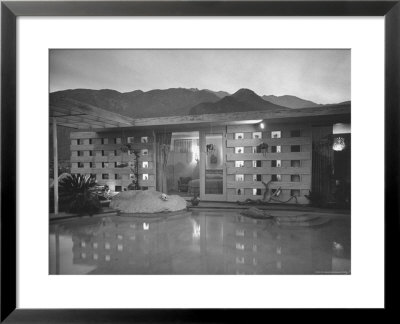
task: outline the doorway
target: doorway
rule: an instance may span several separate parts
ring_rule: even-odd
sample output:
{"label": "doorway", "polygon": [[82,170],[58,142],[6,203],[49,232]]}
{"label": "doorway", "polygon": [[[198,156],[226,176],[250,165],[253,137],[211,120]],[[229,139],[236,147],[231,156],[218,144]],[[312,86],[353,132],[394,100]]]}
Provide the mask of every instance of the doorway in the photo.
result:
{"label": "doorway", "polygon": [[225,150],[225,129],[217,129],[210,132],[201,132],[200,135],[200,200],[217,201],[226,201],[226,194],[225,190],[226,186]]}

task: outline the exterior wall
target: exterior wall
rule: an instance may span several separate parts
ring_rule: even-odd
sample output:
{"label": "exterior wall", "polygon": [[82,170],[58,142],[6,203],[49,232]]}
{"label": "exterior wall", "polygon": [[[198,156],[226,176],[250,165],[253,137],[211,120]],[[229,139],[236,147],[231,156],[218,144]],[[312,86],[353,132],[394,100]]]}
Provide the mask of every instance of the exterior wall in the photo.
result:
{"label": "exterior wall", "polygon": [[[116,186],[120,186],[122,191],[132,182],[129,175],[133,173],[129,166],[125,167],[116,167],[116,162],[128,163],[133,160],[133,156],[121,151],[121,147],[127,144],[128,137],[134,137],[133,143],[130,143],[134,150],[148,149],[148,153],[146,156],[142,155],[139,156],[139,186],[146,187],[150,190],[155,189],[156,177],[155,168],[155,161],[154,138],[151,131],[138,133],[133,131],[125,131],[123,133],[117,132],[98,133],[94,132],[74,132],[70,134],[71,144],[71,173],[88,175],[95,174],[98,184],[103,185],[107,185],[114,191]],[[141,137],[147,137],[148,143],[141,143]],[[143,180],[143,174],[148,174],[148,181]],[[148,162],[148,168],[143,168],[143,162]],[[108,179],[102,179],[103,174],[108,174]],[[117,138],[122,142],[114,143]]]}
{"label": "exterior wall", "polygon": [[[288,201],[292,194],[296,194],[298,203],[308,205],[309,201],[304,195],[308,194],[311,189],[312,159],[312,126],[305,124],[270,124],[263,131],[256,125],[236,125],[226,126],[226,144],[225,148],[226,156],[226,185],[225,189],[227,201],[243,201],[247,199],[262,199],[266,188],[261,181],[268,183],[274,175],[280,175],[281,178],[270,183],[269,189],[281,189],[281,193],[277,199],[282,202]],[[148,132],[139,133],[132,131],[117,132],[113,133],[77,132],[71,133],[71,172],[77,174],[96,174],[96,178],[99,184],[108,184],[111,190],[115,190],[115,186],[121,186],[123,191],[131,182],[129,176],[132,172],[129,167],[123,168],[116,168],[114,162],[129,162],[130,156],[126,153],[121,152],[120,148],[127,143],[127,137],[134,137],[133,147],[137,150],[148,149],[148,155],[139,157],[139,185],[155,190],[156,181],[154,139],[150,129]],[[254,153],[252,149],[261,143],[268,143],[268,153]],[[271,138],[271,131],[281,131],[281,138]],[[281,146],[281,152],[271,153],[272,146]],[[244,161],[244,167],[235,167],[235,161]],[[301,147],[299,152],[290,152],[293,145]],[[281,160],[281,165],[277,167],[272,166],[272,161]],[[147,169],[140,168],[143,161],[148,161],[149,165]],[[149,181],[143,181],[141,175],[145,173],[149,175]],[[261,139],[254,139],[252,134],[261,132]],[[292,137],[291,131],[300,131],[300,136]],[[148,143],[139,142],[144,135],[148,137]],[[260,161],[261,166],[253,168],[253,161]],[[243,175],[243,181],[236,181],[235,175]],[[243,133],[243,137],[235,140],[235,133]],[[121,144],[114,144],[114,138],[121,138]],[[102,180],[102,174],[109,174],[109,180]],[[242,153],[234,153],[237,147],[243,148]],[[299,161],[299,166],[292,166],[291,161]],[[107,139],[108,144],[101,144],[101,139]],[[102,162],[108,163],[108,167],[102,167]],[[291,199],[289,203],[295,203],[296,199]],[[258,175],[258,179],[253,179],[253,175]],[[120,179],[115,179],[115,175],[119,175]],[[78,162],[81,162],[83,167],[79,167]],[[78,157],[78,151],[83,152]],[[117,150],[117,156],[113,153]],[[258,189],[256,193],[252,191]]]}
{"label": "exterior wall", "polygon": [[[236,125],[227,127],[227,139],[226,143],[227,161],[227,201],[243,201],[248,198],[253,199],[262,199],[265,191],[265,187],[261,180],[266,183],[271,180],[273,175],[281,175],[281,180],[270,182],[269,189],[276,189],[281,188],[282,191],[277,200],[284,202],[288,200],[294,192],[298,195],[297,199],[299,204],[309,204],[308,200],[304,195],[309,193],[311,189],[311,170],[312,134],[311,127],[308,125],[273,124],[275,125],[267,125],[265,129],[261,130],[258,125]],[[268,153],[253,153],[253,148],[262,143],[268,143]],[[271,131],[281,131],[281,138],[271,138]],[[300,146],[300,152],[291,152],[291,145]],[[281,146],[281,152],[272,153],[272,146]],[[281,160],[281,167],[276,167],[272,166],[272,161]],[[262,139],[253,139],[253,133],[258,133],[262,133]],[[244,167],[235,167],[235,161],[244,161]],[[239,174],[244,176],[244,181],[237,181],[235,176]],[[291,131],[300,131],[299,137],[292,137]],[[243,133],[243,139],[235,139],[235,133]],[[243,147],[243,153],[235,153],[235,147]],[[253,167],[253,161],[261,161],[261,167]],[[291,161],[300,161],[300,166],[292,166]],[[259,179],[254,180],[252,175],[259,175]],[[290,202],[295,204],[295,199],[291,199]],[[254,194],[253,189],[260,189]]]}

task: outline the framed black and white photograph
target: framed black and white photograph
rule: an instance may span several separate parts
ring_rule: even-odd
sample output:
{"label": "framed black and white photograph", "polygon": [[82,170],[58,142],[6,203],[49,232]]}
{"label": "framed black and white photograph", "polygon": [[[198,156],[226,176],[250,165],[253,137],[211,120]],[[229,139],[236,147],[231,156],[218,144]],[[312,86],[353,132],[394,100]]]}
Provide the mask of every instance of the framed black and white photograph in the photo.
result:
{"label": "framed black and white photograph", "polygon": [[398,200],[400,9],[399,1],[259,1],[255,2],[227,1],[26,2],[2,1],[1,207],[1,320],[10,323],[37,321],[62,323],[150,321],[155,322],[226,322],[222,309],[232,316],[234,310],[305,309],[390,309],[394,302],[388,297],[395,281],[391,262],[398,242]]}

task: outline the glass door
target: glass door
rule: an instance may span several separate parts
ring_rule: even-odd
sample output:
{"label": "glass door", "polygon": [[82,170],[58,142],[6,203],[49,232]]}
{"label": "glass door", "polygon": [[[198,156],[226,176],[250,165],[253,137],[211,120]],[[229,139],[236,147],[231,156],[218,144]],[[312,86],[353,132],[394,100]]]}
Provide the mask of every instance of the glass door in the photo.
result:
{"label": "glass door", "polygon": [[202,133],[201,140],[201,160],[200,191],[201,195],[200,199],[211,201],[226,201],[226,195],[225,191],[226,183],[225,154],[225,147],[224,143],[225,139],[225,132],[221,130],[222,131],[215,131],[211,133]]}

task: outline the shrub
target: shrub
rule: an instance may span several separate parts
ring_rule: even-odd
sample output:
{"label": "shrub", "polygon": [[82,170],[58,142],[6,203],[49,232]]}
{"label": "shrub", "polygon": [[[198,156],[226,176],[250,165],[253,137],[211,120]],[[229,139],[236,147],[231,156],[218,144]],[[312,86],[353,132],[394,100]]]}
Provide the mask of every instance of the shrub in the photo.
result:
{"label": "shrub", "polygon": [[95,188],[96,184],[96,180],[89,176],[77,175],[73,174],[65,178],[60,181],[59,190],[59,197],[60,203],[66,206],[66,211],[73,213],[83,214],[86,213],[92,215],[101,209],[101,205],[97,196]]}

